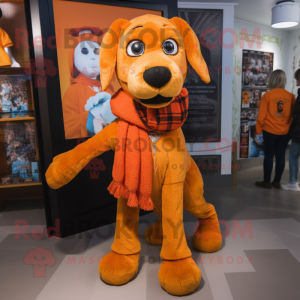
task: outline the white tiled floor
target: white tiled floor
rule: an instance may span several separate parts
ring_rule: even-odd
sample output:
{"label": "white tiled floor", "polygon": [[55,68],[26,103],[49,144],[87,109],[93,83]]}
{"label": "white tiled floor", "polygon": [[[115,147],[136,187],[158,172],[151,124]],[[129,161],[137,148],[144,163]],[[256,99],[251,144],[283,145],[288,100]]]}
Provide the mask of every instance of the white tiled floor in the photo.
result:
{"label": "white tiled floor", "polygon": [[[282,289],[288,300],[299,300],[300,286],[292,281],[300,278],[300,193],[255,188],[253,184],[261,172],[261,167],[240,172],[238,188],[210,189],[205,190],[206,201],[214,204],[222,223],[230,227],[229,235],[225,238],[222,249],[215,253],[200,253],[193,250],[193,256],[202,271],[202,281],[198,289],[192,294],[184,297],[189,299],[240,300],[261,299],[282,300]],[[105,284],[99,277],[97,259],[109,252],[113,237],[101,238],[94,231],[64,239],[50,240],[45,237],[33,239],[31,235],[32,229],[37,226],[45,228],[45,222],[42,208],[18,210],[18,202],[13,202],[0,215],[0,300],[26,300],[63,300],[67,299],[78,300],[114,299],[146,300],[175,299],[161,288],[158,279],[160,247],[147,244],[145,240],[141,239],[142,247],[140,269],[137,276],[128,284],[117,287]],[[55,265],[46,267],[46,277],[34,276],[34,266],[25,264],[24,259],[30,249],[35,249],[39,246],[50,250],[55,259]],[[14,223],[16,219],[30,220],[26,232],[29,238],[16,236]],[[185,230],[187,235],[192,235],[196,219],[185,213]],[[234,228],[245,228],[245,223],[250,227],[243,238],[238,231],[235,239]],[[274,268],[274,264],[286,272],[280,277],[277,272],[270,273]],[[153,222],[156,216],[151,214],[141,217]],[[107,232],[107,228],[96,229],[103,234]],[[226,226],[222,225],[222,232],[225,233]],[[187,239],[191,249],[191,240]]]}

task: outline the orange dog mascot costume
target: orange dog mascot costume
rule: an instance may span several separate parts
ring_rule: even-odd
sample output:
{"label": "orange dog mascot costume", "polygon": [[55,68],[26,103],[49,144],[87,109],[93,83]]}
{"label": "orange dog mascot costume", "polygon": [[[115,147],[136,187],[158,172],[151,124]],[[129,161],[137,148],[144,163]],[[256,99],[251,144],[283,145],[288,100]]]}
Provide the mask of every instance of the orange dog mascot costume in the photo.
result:
{"label": "orange dog mascot costume", "polygon": [[162,263],[158,275],[161,286],[169,293],[175,295],[185,295],[194,291],[199,285],[201,278],[200,270],[192,258],[185,236],[183,221],[183,208],[199,219],[199,226],[192,239],[193,248],[205,252],[213,252],[221,249],[222,239],[218,219],[214,206],[206,202],[203,196],[203,181],[197,166],[187,151],[184,137],[181,127],[187,117],[188,105],[188,94],[186,89],[182,88],[188,70],[187,59],[204,82],[208,83],[210,79],[205,61],[202,56],[198,39],[193,31],[185,21],[177,17],[170,19],[152,15],[145,15],[129,21],[122,19],[115,20],[103,39],[100,50],[101,81],[103,90],[107,89],[115,70],[122,88],[111,98],[111,110],[118,118],[96,135],[72,150],[55,157],[46,174],[46,178],[50,187],[57,189],[71,181],[85,166],[93,158],[112,148],[115,152],[115,159],[113,169],[113,180],[108,188],[111,194],[118,198],[117,213],[117,226],[111,252],[100,261],[99,272],[102,279],[108,284],[121,285],[130,281],[137,273],[141,246],[138,236],[139,209],[152,210],[160,217],[158,221],[145,230],[146,241],[154,245],[162,245],[161,254]]}

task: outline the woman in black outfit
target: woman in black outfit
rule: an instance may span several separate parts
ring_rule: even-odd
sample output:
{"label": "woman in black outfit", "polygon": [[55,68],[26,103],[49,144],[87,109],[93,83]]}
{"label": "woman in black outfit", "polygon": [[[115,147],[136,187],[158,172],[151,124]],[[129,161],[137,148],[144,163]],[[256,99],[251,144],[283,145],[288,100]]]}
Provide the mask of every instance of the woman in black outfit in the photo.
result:
{"label": "woman in black outfit", "polygon": [[[300,155],[300,89],[298,89],[298,94],[295,106],[293,112],[293,120],[290,129],[290,135],[292,140],[289,157],[289,163],[290,179],[289,183],[281,184],[281,188],[285,190],[300,191],[299,186],[297,182],[298,168],[298,159]],[[297,86],[300,86],[300,68],[295,73],[294,77],[297,81]]]}

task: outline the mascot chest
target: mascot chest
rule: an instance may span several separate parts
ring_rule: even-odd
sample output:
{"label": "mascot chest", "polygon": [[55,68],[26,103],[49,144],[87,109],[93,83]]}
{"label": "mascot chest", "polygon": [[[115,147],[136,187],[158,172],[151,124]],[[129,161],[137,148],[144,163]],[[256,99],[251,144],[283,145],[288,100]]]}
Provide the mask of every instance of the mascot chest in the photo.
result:
{"label": "mascot chest", "polygon": [[179,129],[166,133],[160,134],[159,136],[150,134],[149,135],[152,150],[153,166],[153,174],[157,174],[157,176],[167,184],[175,183],[184,181],[186,173],[190,166],[189,154],[186,148],[185,139],[181,129]]}

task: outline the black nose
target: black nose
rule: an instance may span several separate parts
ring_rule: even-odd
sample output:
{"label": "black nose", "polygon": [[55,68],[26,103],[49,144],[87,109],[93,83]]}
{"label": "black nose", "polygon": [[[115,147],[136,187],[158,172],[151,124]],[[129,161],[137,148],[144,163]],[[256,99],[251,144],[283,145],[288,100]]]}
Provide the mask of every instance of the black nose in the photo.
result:
{"label": "black nose", "polygon": [[169,69],[165,67],[161,66],[155,66],[157,67],[152,67],[146,70],[143,75],[144,80],[150,85],[157,88],[160,88],[167,84],[171,78],[171,73]]}

